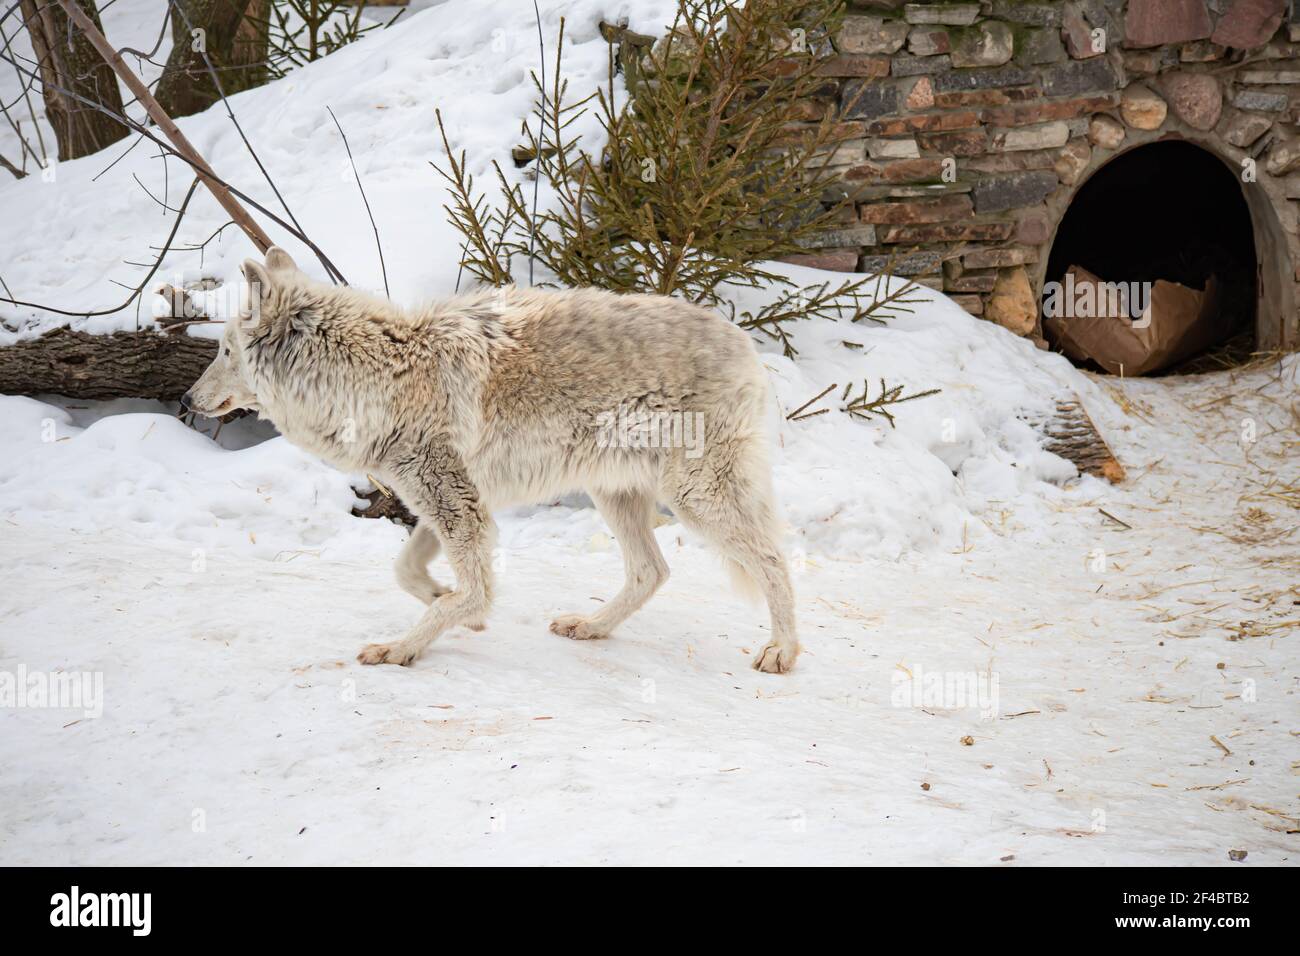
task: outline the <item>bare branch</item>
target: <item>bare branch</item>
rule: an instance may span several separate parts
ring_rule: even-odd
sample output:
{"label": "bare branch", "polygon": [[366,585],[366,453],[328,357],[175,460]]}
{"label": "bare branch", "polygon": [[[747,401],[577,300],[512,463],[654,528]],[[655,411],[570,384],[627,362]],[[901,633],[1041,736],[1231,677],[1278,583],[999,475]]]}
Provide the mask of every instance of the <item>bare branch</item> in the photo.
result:
{"label": "bare branch", "polygon": [[[252,158],[293,225],[301,231],[301,226],[250,142],[234,113],[215,69],[205,49],[201,47],[199,52],[216,89],[221,102],[225,108],[231,121]],[[175,10],[185,22],[187,29],[193,31],[193,25],[183,7],[175,0],[169,0],[169,8]]]}
{"label": "bare branch", "polygon": [[151,118],[176,148],[177,152],[189,161],[216,200],[241,227],[263,255],[273,244],[265,232],[216,176],[212,169],[154,98],[145,85],[126,64],[123,58],[73,0],[57,0],[71,22],[81,31],[137,98]]}
{"label": "bare branch", "polygon": [[[58,87],[62,93],[90,108],[105,113],[124,126],[154,143],[167,153],[181,160],[191,167],[202,178],[209,178],[232,195],[262,213],[273,222],[307,245],[340,283],[346,285],[346,280],[324,253],[310,238],[248,195],[212,172],[210,167],[201,166],[202,159],[197,160],[183,153],[165,140],[154,134],[150,128],[125,115],[109,110],[102,105],[65,88]],[[22,66],[11,56],[0,54],[0,59],[6,60],[30,77],[37,77],[34,73]]]}

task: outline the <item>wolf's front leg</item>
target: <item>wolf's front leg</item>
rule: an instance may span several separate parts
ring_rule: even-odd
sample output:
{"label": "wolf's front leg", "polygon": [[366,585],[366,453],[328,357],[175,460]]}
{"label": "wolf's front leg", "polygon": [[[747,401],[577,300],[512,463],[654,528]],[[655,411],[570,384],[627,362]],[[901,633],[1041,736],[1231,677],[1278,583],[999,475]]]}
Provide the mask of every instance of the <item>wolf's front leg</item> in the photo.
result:
{"label": "wolf's front leg", "polygon": [[395,572],[398,583],[403,589],[427,605],[438,597],[447,594],[450,590],[432,578],[427,568],[440,552],[441,546],[436,534],[423,522],[419,522],[413,529],[395,565]]}
{"label": "wolf's front leg", "polygon": [[490,607],[492,588],[491,554],[495,536],[495,527],[490,515],[483,507],[476,489],[459,467],[449,468],[447,458],[438,458],[418,474],[397,482],[399,494],[419,517],[421,526],[427,521],[437,531],[456,578],[456,589],[436,598],[410,633],[400,641],[384,644],[370,644],[363,648],[357,659],[364,664],[389,663],[403,665],[411,663],[427,645],[449,628],[461,625],[481,629]]}

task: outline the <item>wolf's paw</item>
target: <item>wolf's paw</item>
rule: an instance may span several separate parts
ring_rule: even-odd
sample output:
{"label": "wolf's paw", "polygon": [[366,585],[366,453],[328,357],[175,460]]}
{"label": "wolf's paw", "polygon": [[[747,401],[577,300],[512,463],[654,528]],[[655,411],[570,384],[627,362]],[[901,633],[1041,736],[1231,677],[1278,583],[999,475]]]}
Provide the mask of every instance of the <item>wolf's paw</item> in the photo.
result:
{"label": "wolf's paw", "polygon": [[799,649],[796,644],[780,645],[774,642],[770,642],[762,648],[753,664],[754,669],[768,673],[784,673],[789,671],[793,668]]}
{"label": "wolf's paw", "polygon": [[385,663],[405,666],[413,662],[420,651],[401,641],[384,644],[367,644],[356,657],[361,664],[372,665]]}
{"label": "wolf's paw", "polygon": [[589,619],[578,615],[562,615],[550,623],[550,632],[576,640],[602,639],[608,637],[609,633],[592,624]]}
{"label": "wolf's paw", "polygon": [[425,573],[409,573],[399,570],[397,576],[398,583],[401,588],[427,605],[431,603],[440,596],[450,593],[451,589],[444,586]]}

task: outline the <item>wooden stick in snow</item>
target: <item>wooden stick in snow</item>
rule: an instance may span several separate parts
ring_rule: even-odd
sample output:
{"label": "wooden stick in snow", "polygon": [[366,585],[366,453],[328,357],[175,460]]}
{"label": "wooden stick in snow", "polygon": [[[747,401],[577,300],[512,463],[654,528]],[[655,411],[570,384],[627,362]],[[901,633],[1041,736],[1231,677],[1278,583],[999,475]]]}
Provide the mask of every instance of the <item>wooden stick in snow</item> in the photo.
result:
{"label": "wooden stick in snow", "polygon": [[142,105],[152,120],[175,147],[193,166],[201,181],[234,222],[240,227],[263,255],[272,246],[271,240],[245,208],[216,177],[215,173],[156,100],[147,87],[130,69],[121,56],[74,0],[57,0],[69,18],[82,32]]}

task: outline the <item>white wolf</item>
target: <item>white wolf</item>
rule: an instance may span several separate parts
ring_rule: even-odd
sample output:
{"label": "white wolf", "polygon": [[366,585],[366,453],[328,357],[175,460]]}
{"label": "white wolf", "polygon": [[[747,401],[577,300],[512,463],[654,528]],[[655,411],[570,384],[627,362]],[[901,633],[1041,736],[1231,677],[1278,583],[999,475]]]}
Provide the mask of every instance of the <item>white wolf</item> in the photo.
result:
{"label": "white wolf", "polygon": [[[217,357],[182,401],[195,412],[214,417],[238,408],[258,410],[288,439],[342,470],[365,471],[388,483],[419,521],[395,566],[400,585],[430,606],[408,636],[394,643],[366,645],[360,662],[408,664],[448,627],[482,628],[492,600],[493,509],[581,489],[588,493],[620,544],[627,578],[621,591],[592,616],[562,615],[550,630],[575,639],[603,638],[651,597],[669,573],[652,531],[657,500],[718,548],[737,579],[761,590],[771,614],[771,639],[756,656],[754,667],[772,673],[790,670],[799,651],[788,568],[778,542],[765,437],[766,376],[747,333],[703,308],[668,297],[614,294],[592,289],[552,292],[511,288],[467,295],[408,311],[364,292],[321,284],[304,275],[282,249],[271,248],[264,263],[244,261],[247,290],[239,319],[228,323]],[[611,439],[610,422],[666,420],[698,422],[696,443]],[[440,587],[426,570],[442,546],[456,577],[455,591]]]}

